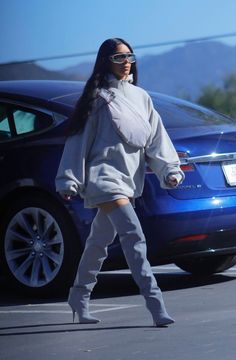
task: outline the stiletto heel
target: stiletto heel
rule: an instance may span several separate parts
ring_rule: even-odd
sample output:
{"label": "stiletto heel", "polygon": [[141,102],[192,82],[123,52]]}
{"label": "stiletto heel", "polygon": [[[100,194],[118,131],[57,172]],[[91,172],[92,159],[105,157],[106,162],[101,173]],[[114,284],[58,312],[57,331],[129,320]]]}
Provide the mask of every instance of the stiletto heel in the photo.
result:
{"label": "stiletto heel", "polygon": [[84,324],[92,324],[100,322],[100,320],[91,316],[89,312],[89,294],[83,294],[81,289],[73,287],[72,287],[69,294],[68,303],[72,310],[72,314],[73,322],[74,323],[75,318],[75,314],[77,314],[79,321],[79,323]]}
{"label": "stiletto heel", "polygon": [[169,317],[170,318],[163,318],[160,320],[156,320],[158,321],[154,320],[153,322],[153,326],[156,327],[166,327],[166,326],[171,324],[175,322],[174,319],[173,319]]}
{"label": "stiletto heel", "polygon": [[166,309],[165,306],[162,295],[161,291],[159,290],[160,291],[156,291],[155,297],[146,297],[146,306],[147,308],[150,312],[152,316],[153,320],[153,325],[156,327],[163,327],[171,324],[175,322],[173,318],[171,318]]}
{"label": "stiletto heel", "polygon": [[73,322],[74,324],[75,316],[75,312],[72,308],[72,316]]}

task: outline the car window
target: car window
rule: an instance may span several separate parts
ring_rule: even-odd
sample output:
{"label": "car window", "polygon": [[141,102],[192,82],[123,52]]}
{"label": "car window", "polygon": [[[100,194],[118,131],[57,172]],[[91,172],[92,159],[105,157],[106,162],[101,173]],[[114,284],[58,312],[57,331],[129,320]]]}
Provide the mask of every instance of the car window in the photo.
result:
{"label": "car window", "polygon": [[27,109],[24,109],[14,108],[12,112],[14,121],[15,131],[16,129],[16,134],[19,135],[37,131],[42,130],[48,127],[52,124],[53,120],[51,117],[45,114],[38,112],[31,111]]}
{"label": "car window", "polygon": [[0,104],[0,141],[5,139],[9,139],[11,136],[9,124],[6,107],[4,105]]}
{"label": "car window", "polygon": [[35,127],[34,126],[36,119],[36,115],[32,113],[24,111],[19,110],[15,110],[13,113],[14,121],[17,135],[22,134],[29,132],[34,131]]}
{"label": "car window", "polygon": [[15,105],[0,103],[0,141],[2,141],[17,137],[22,135],[34,133],[49,128],[53,123],[53,117],[45,113],[23,107],[19,107]]}
{"label": "car window", "polygon": [[177,128],[207,126],[211,125],[218,126],[226,125],[235,124],[235,120],[214,111],[192,103],[182,100],[178,101],[177,99],[172,98],[168,100],[168,97],[164,99],[164,98],[157,96],[152,96],[154,106],[161,116],[164,124],[168,128]]}

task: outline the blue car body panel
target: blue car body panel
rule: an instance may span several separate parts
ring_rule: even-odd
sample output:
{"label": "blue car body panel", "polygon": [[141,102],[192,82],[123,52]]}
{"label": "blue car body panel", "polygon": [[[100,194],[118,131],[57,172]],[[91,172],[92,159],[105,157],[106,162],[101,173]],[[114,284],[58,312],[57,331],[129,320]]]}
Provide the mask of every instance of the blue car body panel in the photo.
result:
{"label": "blue car body panel", "polygon": [[[157,177],[152,173],[147,173],[143,195],[136,202],[136,210],[142,224],[147,239],[150,261],[155,264],[173,261],[181,257],[194,256],[200,253],[204,256],[212,253],[223,254],[227,253],[236,254],[236,223],[235,219],[236,207],[236,187],[227,185],[221,161],[192,162],[192,168],[185,171],[186,177],[185,182],[176,189],[170,190],[161,190]],[[83,88],[83,84],[78,82],[48,81],[19,81],[15,82],[0,82],[0,102],[35,108],[39,111],[45,111],[54,116],[54,124],[45,131],[23,136],[11,141],[0,141],[0,169],[1,173],[0,182],[0,204],[11,192],[21,188],[33,187],[48,192],[67,209],[78,231],[80,240],[83,246],[96,210],[83,209],[83,202],[78,196],[70,202],[63,201],[55,191],[54,181],[65,141],[66,119],[72,112],[76,101]],[[184,154],[184,159],[200,156],[209,156],[215,153],[230,153],[234,151],[236,132],[232,120],[196,105],[159,94],[150,93],[157,109],[160,113],[172,140],[178,152]],[[117,238],[109,248],[110,259],[106,266],[114,267],[122,264],[123,259]],[[204,114],[203,119],[208,118],[209,126],[201,124],[193,126],[194,118],[198,119],[199,114]],[[183,124],[171,121],[172,115],[177,113],[179,119],[183,119]],[[214,119],[222,119],[222,124],[214,123]]]}

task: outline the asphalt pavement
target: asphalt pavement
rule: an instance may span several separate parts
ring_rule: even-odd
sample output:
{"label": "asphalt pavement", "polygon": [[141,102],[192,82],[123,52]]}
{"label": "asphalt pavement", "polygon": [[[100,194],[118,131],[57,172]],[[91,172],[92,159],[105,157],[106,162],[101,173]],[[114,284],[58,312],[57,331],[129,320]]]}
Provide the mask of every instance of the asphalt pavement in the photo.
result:
{"label": "asphalt pavement", "polygon": [[91,301],[91,313],[100,318],[101,323],[92,325],[73,324],[71,313],[65,298],[35,299],[30,299],[4,287],[4,281],[0,282],[1,287],[0,302],[0,360],[49,360],[53,359],[64,360],[147,360],[236,360],[236,298],[235,294],[236,276],[236,266],[223,273],[214,275],[207,278],[195,278],[188,274],[181,271],[173,265],[153,268],[170,314],[175,318],[176,323],[165,328],[156,328],[152,326],[152,319],[145,307],[144,302],[128,271],[106,272],[101,274]]}

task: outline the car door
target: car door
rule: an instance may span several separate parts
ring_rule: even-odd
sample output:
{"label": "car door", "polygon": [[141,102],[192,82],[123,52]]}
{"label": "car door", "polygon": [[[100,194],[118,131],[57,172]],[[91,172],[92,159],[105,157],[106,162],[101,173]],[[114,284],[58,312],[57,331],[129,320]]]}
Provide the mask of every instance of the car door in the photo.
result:
{"label": "car door", "polygon": [[34,140],[37,135],[49,128],[53,123],[53,118],[48,114],[43,113],[30,107],[22,106],[18,104],[6,102],[0,102],[0,182],[0,197],[11,188],[13,183],[17,182],[26,172],[30,165],[27,159],[33,154],[28,154],[28,150],[25,145],[32,140]]}

